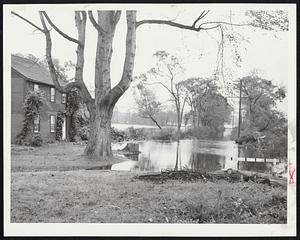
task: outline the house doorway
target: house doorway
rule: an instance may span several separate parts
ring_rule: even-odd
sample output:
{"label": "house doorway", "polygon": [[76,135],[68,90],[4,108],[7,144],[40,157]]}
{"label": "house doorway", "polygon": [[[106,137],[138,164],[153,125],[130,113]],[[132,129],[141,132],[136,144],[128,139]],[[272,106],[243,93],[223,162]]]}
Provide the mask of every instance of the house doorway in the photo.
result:
{"label": "house doorway", "polygon": [[67,117],[63,116],[62,129],[62,140],[66,140],[66,118]]}

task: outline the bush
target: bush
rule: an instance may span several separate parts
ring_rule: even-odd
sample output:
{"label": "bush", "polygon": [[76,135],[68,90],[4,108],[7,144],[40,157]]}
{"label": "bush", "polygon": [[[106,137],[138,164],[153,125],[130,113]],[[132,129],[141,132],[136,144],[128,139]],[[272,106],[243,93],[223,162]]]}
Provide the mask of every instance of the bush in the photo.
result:
{"label": "bush", "polygon": [[88,126],[84,126],[79,128],[78,128],[77,132],[78,136],[82,139],[81,140],[85,141],[89,139],[89,137],[90,127]]}
{"label": "bush", "polygon": [[166,128],[164,129],[163,129],[159,131],[154,132],[152,136],[152,139],[156,140],[167,141],[171,140],[171,139],[175,138],[176,130],[171,128]]}
{"label": "bush", "polygon": [[30,146],[37,147],[38,147],[42,146],[43,140],[40,134],[35,134],[37,135],[33,135],[30,139],[29,142]]}
{"label": "bush", "polygon": [[132,140],[143,140],[147,138],[147,134],[145,129],[143,128],[137,128],[129,127],[127,130],[127,137]]}
{"label": "bush", "polygon": [[213,129],[209,127],[206,126],[202,126],[194,129],[189,129],[186,131],[186,135],[189,135],[194,137],[198,139],[206,139],[217,138],[217,132]]}
{"label": "bush", "polygon": [[111,128],[111,133],[112,141],[119,142],[121,142],[127,139],[128,137],[124,131],[121,131],[116,129],[112,127]]}

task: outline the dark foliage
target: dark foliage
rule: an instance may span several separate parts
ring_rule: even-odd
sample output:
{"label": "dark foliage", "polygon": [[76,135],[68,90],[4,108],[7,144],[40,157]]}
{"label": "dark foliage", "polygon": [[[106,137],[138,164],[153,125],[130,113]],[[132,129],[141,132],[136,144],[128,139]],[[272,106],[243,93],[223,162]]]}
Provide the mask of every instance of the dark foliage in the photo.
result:
{"label": "dark foliage", "polygon": [[57,113],[56,124],[56,134],[55,139],[59,141],[62,139],[62,129],[63,119],[64,113],[60,111]]}
{"label": "dark foliage", "polygon": [[21,145],[25,144],[25,145],[29,143],[26,140],[27,136],[28,137],[32,130],[34,119],[35,117],[39,115],[40,109],[42,107],[44,99],[44,93],[40,91],[29,91],[25,98],[23,107],[24,111],[24,115],[23,126],[21,132],[17,135],[16,139],[16,143]]}

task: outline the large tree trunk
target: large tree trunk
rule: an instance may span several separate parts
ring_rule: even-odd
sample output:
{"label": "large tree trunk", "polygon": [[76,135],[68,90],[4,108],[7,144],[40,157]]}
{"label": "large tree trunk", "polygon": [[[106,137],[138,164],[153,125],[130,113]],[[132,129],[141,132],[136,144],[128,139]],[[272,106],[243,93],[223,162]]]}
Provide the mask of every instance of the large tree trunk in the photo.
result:
{"label": "large tree trunk", "polygon": [[[92,22],[98,31],[98,37],[95,68],[95,111],[91,118],[90,125],[90,134],[89,141],[85,150],[85,154],[86,154],[100,160],[112,156],[111,141],[111,120],[114,106],[118,100],[129,87],[132,80],[132,75],[135,53],[136,30],[135,23],[136,22],[135,15],[136,15],[135,11],[126,11],[127,21],[126,52],[122,78],[114,88],[111,88],[110,70],[112,51],[112,46],[115,28],[120,16],[120,11],[98,11],[98,23]],[[92,18],[91,13],[89,13],[90,20]]]}
{"label": "large tree trunk", "polygon": [[87,146],[85,150],[85,154],[98,159],[112,156],[111,141],[111,121],[112,115],[110,110],[106,107],[100,109],[93,118],[95,119],[90,121],[90,133],[89,140]]}

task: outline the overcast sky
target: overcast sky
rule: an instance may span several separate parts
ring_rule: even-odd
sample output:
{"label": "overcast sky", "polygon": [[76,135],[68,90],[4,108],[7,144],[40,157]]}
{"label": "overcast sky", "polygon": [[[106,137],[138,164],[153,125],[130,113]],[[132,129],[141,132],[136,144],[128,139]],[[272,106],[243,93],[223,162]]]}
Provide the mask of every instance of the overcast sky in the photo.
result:
{"label": "overcast sky", "polygon": [[[162,25],[143,25],[137,29],[137,45],[134,71],[136,75],[149,70],[154,64],[153,54],[158,50],[164,50],[177,56],[182,62],[185,72],[180,78],[185,79],[191,77],[204,77],[211,76],[216,67],[218,45],[214,39],[220,40],[220,33],[216,30],[198,33]],[[264,77],[271,80],[278,85],[287,86],[288,78],[288,47],[289,32],[270,32],[248,27],[234,27],[234,31],[243,35],[249,42],[243,41],[240,46],[242,60],[241,67],[234,66],[230,48],[225,48],[225,67],[231,68],[232,78],[226,80],[230,81],[245,76],[253,69],[257,68],[261,69]],[[198,5],[180,5],[172,6],[168,5],[147,7],[138,7],[138,19],[172,19],[176,18],[176,22],[191,24],[203,9],[211,11],[202,21],[228,21],[231,13],[232,22],[240,23],[246,20],[243,8],[210,5],[205,7],[199,3]],[[9,23],[10,47],[12,53],[32,54],[39,58],[45,58],[45,42],[44,35],[36,30],[31,26],[15,16],[10,15]],[[26,6],[15,6],[13,10],[40,26],[38,10],[46,10],[53,22],[63,31],[76,38],[76,30],[74,20],[74,8],[89,9],[105,9],[94,5],[69,5],[64,7]],[[117,27],[113,45],[113,51],[111,76],[113,86],[117,83],[121,76],[125,51],[125,43],[126,29],[124,11]],[[87,21],[86,42],[84,79],[89,89],[93,89],[94,83],[94,68],[96,37],[96,32],[89,21]],[[58,58],[61,63],[71,60],[75,62],[75,54],[76,44],[69,42],[52,30],[53,48],[53,57]],[[124,112],[134,107],[133,90],[129,89],[122,97],[117,104],[118,110]],[[167,99],[166,92],[157,88],[157,97],[163,101]],[[282,105],[280,109],[286,109]],[[111,10],[115,8],[110,6]]]}

